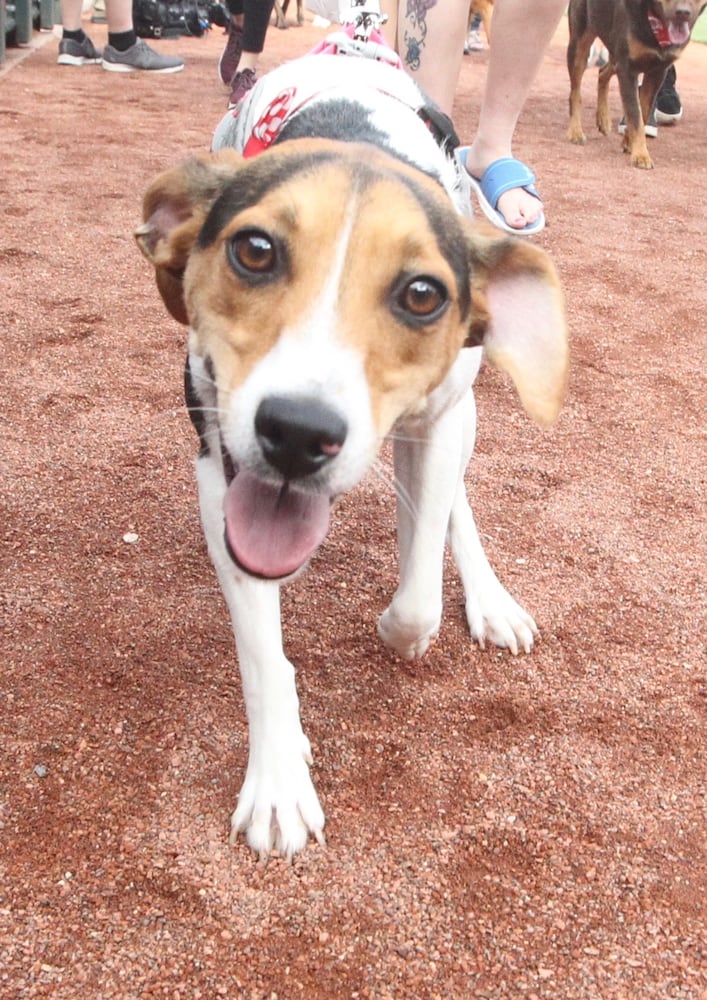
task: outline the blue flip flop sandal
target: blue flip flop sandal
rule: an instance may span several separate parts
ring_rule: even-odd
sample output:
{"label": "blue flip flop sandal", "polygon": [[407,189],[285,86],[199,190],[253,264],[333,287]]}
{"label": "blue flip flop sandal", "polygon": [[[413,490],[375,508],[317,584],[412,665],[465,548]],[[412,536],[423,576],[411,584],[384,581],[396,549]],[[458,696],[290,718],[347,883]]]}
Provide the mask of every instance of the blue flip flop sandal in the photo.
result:
{"label": "blue flip flop sandal", "polygon": [[[494,161],[486,170],[480,180],[469,174],[470,184],[476,195],[480,208],[489,221],[502,230],[513,235],[533,235],[539,233],[545,226],[544,212],[532,223],[521,229],[511,227],[497,208],[498,201],[502,194],[515,188],[522,188],[535,197],[540,198],[534,186],[535,176],[528,166],[512,157],[506,157]],[[469,147],[459,147],[456,152],[459,159],[465,170]]]}

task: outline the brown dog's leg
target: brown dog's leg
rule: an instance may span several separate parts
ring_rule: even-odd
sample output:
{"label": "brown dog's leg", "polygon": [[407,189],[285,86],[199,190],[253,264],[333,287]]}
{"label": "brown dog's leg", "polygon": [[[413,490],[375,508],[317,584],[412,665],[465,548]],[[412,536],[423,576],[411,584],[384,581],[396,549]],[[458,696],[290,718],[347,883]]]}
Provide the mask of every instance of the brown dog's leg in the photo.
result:
{"label": "brown dog's leg", "polygon": [[274,0],[274,4],[276,19],[276,25],[278,29],[285,29],[287,26],[285,15],[288,3],[288,0]]}
{"label": "brown dog's leg", "polygon": [[576,144],[584,144],[586,139],[581,122],[581,85],[594,35],[588,31],[577,37],[571,36],[567,52],[567,62],[570,79],[570,95],[569,102],[570,120],[567,134],[570,141]]}
{"label": "brown dog's leg", "polygon": [[667,65],[662,64],[645,72],[639,92],[640,107],[644,121],[648,121],[657,94],[665,78],[667,71]]}
{"label": "brown dog's leg", "polygon": [[478,14],[481,17],[488,44],[490,42],[491,23],[493,12],[493,0],[470,0],[469,7],[468,23],[470,24],[474,16]]}
{"label": "brown dog's leg", "polygon": [[612,59],[608,63],[598,71],[598,79],[596,119],[597,128],[602,134],[607,135],[611,133],[611,118],[609,109],[608,94],[609,84],[611,79],[616,71],[616,66]]}
{"label": "brown dog's leg", "polygon": [[626,130],[623,140],[623,150],[629,153],[631,165],[643,169],[653,169],[653,164],[647,148],[644,127],[644,121],[639,103],[637,74],[624,67],[617,65],[617,73],[626,122]]}
{"label": "brown dog's leg", "polygon": [[491,26],[493,11],[492,5],[488,3],[484,5],[482,13],[482,20],[488,44],[490,44],[491,38]]}

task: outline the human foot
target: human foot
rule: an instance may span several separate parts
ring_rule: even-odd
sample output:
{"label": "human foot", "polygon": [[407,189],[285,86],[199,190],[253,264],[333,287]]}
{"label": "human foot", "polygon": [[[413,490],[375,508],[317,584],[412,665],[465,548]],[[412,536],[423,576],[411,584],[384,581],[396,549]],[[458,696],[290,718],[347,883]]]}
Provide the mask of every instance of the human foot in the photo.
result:
{"label": "human foot", "polygon": [[[473,186],[479,197],[481,206],[490,221],[502,228],[528,234],[541,231],[545,223],[542,203],[533,185],[535,178],[529,168],[510,157],[484,158],[472,146],[460,151],[462,162],[471,177]],[[498,183],[498,174],[503,174],[502,181]]]}

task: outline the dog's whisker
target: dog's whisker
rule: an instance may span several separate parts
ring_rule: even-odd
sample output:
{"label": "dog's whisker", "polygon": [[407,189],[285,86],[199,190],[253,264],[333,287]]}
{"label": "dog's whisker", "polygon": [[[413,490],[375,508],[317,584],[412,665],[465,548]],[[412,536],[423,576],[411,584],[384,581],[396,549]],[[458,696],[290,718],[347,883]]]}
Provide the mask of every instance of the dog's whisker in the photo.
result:
{"label": "dog's whisker", "polygon": [[207,365],[202,358],[199,364],[189,364],[189,372],[192,378],[198,378],[202,380],[212,382],[215,380],[214,373],[211,366]]}
{"label": "dog's whisker", "polygon": [[408,491],[398,479],[394,479],[394,489],[399,502],[408,512],[413,520],[417,520],[417,510],[414,502]]}
{"label": "dog's whisker", "polygon": [[199,381],[207,384],[207,385],[216,387],[216,380],[210,375],[208,373],[197,371],[190,369],[190,376],[193,381]]}
{"label": "dog's whisker", "polygon": [[[403,444],[411,444],[416,445],[426,443],[427,439],[423,436],[404,435],[397,433],[392,433],[388,436],[390,441]],[[438,452],[451,455],[456,453],[456,448],[451,448],[441,447],[437,442],[436,447]]]}
{"label": "dog's whisker", "polygon": [[225,418],[227,411],[222,408],[199,405],[187,407],[187,411],[191,413],[211,413]]}
{"label": "dog's whisker", "polygon": [[421,443],[425,440],[423,436],[405,435],[398,433],[390,433],[388,436],[388,440],[404,443]]}
{"label": "dog's whisker", "polygon": [[417,517],[415,506],[407,490],[404,486],[387,468],[383,462],[378,460],[371,466],[371,470],[376,477],[395,494],[399,502],[408,512],[413,519]]}
{"label": "dog's whisker", "polygon": [[220,385],[216,378],[212,377],[208,372],[202,371],[196,371],[190,368],[190,376],[193,382],[197,382],[198,381],[217,391],[228,391],[228,386]]}

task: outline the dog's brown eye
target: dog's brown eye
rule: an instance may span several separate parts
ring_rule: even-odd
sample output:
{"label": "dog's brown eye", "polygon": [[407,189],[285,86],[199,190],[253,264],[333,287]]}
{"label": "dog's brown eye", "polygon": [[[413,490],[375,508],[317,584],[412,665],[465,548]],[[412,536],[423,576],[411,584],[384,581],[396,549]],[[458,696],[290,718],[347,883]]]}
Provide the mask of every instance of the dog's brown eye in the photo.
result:
{"label": "dog's brown eye", "polygon": [[264,232],[250,230],[238,233],[231,239],[228,248],[230,261],[237,272],[258,276],[271,274],[277,265],[277,255],[275,247],[270,237]]}
{"label": "dog's brown eye", "polygon": [[446,288],[434,278],[419,276],[405,282],[400,289],[396,297],[396,306],[405,314],[405,318],[422,323],[434,321],[440,316],[448,304],[448,294]]}

